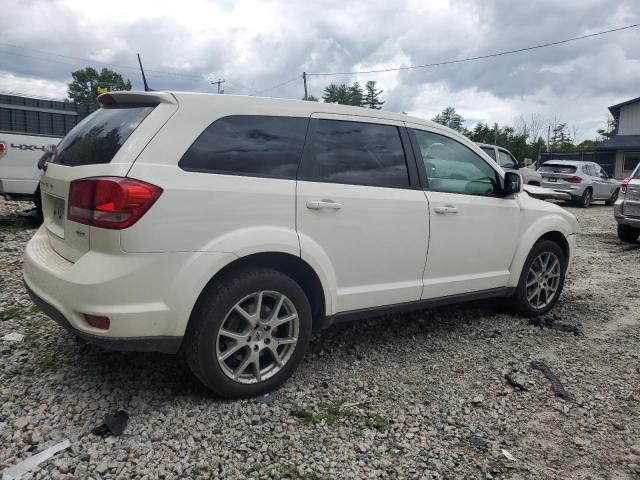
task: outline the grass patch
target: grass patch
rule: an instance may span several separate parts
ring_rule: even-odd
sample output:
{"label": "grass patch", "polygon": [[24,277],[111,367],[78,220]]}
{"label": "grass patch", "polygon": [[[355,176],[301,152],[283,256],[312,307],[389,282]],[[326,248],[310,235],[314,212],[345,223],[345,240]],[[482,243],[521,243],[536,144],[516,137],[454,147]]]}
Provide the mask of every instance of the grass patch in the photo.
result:
{"label": "grass patch", "polygon": [[28,308],[20,307],[13,307],[0,311],[0,321],[4,321],[16,319],[17,320],[23,319],[29,316],[40,312],[40,308],[33,306]]}
{"label": "grass patch", "polygon": [[314,413],[303,410],[298,410],[291,413],[301,419],[306,423],[317,425],[324,422],[325,424],[330,425],[334,424],[340,417],[352,417],[357,414],[351,409],[344,406],[344,401],[335,401],[337,402],[325,403],[319,403],[319,413]]}
{"label": "grass patch", "polygon": [[249,468],[246,473],[249,474],[255,473],[259,476],[274,480],[286,479],[291,480],[323,480],[327,478],[313,471],[305,471],[301,474],[298,467],[287,463],[279,464],[269,463],[271,464],[266,464],[256,463]]}
{"label": "grass patch", "polygon": [[41,372],[50,371],[56,369],[56,362],[54,356],[48,352],[44,352],[39,354],[36,358],[35,363],[36,368]]}
{"label": "grass patch", "polygon": [[368,427],[373,428],[377,430],[383,430],[387,429],[390,423],[389,419],[384,416],[376,414],[372,416],[368,416],[365,421],[365,423]]}
{"label": "grass patch", "polygon": [[31,325],[27,325],[24,330],[25,340],[28,341],[32,341],[39,337],[39,334],[37,330]]}

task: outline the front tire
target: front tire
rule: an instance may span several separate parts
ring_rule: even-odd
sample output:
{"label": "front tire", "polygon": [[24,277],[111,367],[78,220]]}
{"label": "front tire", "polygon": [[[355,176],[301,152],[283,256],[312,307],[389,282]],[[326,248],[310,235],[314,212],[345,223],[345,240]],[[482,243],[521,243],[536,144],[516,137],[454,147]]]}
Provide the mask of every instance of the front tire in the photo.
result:
{"label": "front tire", "polygon": [[624,242],[629,243],[635,243],[640,235],[640,228],[637,228],[622,224],[618,224],[617,231],[619,239]]}
{"label": "front tire", "polygon": [[616,201],[618,197],[619,193],[619,189],[616,189],[612,194],[610,198],[609,199],[605,201],[605,205],[609,206],[613,205]]}
{"label": "front tire", "polygon": [[530,317],[544,315],[555,306],[563,288],[566,270],[566,258],[558,244],[550,240],[542,240],[535,244],[525,261],[517,288],[512,298],[515,309],[524,316]]}
{"label": "front tire", "polygon": [[195,375],[211,390],[223,398],[232,399],[252,397],[270,392],[282,385],[292,374],[301,361],[307,349],[311,333],[312,317],[310,305],[302,288],[291,278],[277,271],[265,268],[248,268],[225,276],[206,288],[192,315],[186,338],[185,351],[187,361]]}

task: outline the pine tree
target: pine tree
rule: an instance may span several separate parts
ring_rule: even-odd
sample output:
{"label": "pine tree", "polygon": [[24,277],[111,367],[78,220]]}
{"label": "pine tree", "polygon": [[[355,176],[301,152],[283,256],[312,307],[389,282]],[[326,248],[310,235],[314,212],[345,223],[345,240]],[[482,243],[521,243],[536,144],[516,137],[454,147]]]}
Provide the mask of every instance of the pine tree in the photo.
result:
{"label": "pine tree", "polygon": [[376,81],[368,81],[365,86],[366,92],[364,97],[364,101],[363,106],[366,106],[367,108],[380,110],[385,102],[380,100],[380,95],[384,92],[381,90],[376,90]]}

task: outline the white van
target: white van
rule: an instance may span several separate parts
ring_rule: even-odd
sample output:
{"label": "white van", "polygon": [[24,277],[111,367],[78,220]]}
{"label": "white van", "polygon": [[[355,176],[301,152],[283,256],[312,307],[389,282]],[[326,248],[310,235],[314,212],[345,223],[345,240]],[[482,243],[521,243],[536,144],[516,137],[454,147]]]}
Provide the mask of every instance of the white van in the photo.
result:
{"label": "white van", "polygon": [[24,256],[24,279],[29,293],[42,310],[74,334],[110,348],[174,353],[182,348],[195,375],[212,390],[230,399],[267,393],[282,384],[301,362],[313,330],[355,318],[484,298],[504,298],[525,315],[543,315],[558,301],[575,244],[579,225],[572,214],[557,206],[534,198],[522,191],[518,173],[505,172],[473,142],[446,127],[419,118],[356,107],[270,98],[162,92],[119,92],[100,96],[101,108],[68,133],[44,168],[41,183],[44,223],[27,245]]}

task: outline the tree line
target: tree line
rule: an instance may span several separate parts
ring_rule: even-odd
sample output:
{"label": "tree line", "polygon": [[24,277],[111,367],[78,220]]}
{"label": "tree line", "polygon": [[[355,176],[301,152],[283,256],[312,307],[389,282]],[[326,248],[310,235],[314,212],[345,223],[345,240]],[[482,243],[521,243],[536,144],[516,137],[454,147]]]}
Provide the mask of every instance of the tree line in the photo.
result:
{"label": "tree line", "polygon": [[[521,115],[516,121],[514,126],[501,126],[497,123],[489,124],[485,122],[478,122],[470,128],[466,128],[464,118],[450,105],[431,119],[435,122],[444,125],[461,133],[473,141],[480,143],[494,144],[508,149],[520,160],[525,158],[536,159],[540,152],[568,152],[593,150],[600,142],[596,140],[586,140],[580,143],[576,142],[578,130],[576,126],[570,126],[556,117],[546,120],[541,115],[535,114],[528,117]],[[609,117],[605,128],[597,130],[598,136],[603,140],[612,137],[615,126],[613,118]]]}
{"label": "tree line", "polygon": [[[555,117],[547,121],[541,115],[520,116],[513,126],[501,126],[497,123],[489,124],[485,122],[478,122],[470,128],[466,127],[464,118],[450,105],[431,119],[435,122],[444,125],[463,134],[475,142],[493,144],[507,148],[520,160],[526,158],[535,159],[541,151],[564,152],[593,150],[599,141],[588,139],[576,145],[577,128],[571,126]],[[99,95],[105,91],[131,90],[132,86],[130,79],[125,81],[121,74],[106,68],[99,71],[90,67],[71,72],[72,80],[68,85],[69,100],[80,103],[94,103]],[[322,100],[326,103],[336,103],[380,110],[385,103],[382,99],[383,90],[378,89],[375,81],[368,81],[363,88],[357,81],[351,85],[331,83],[323,89]],[[608,117],[607,126],[598,130],[598,134],[601,139],[611,138],[615,127],[612,117]],[[314,95],[308,95],[302,98],[308,101],[320,101]]]}

